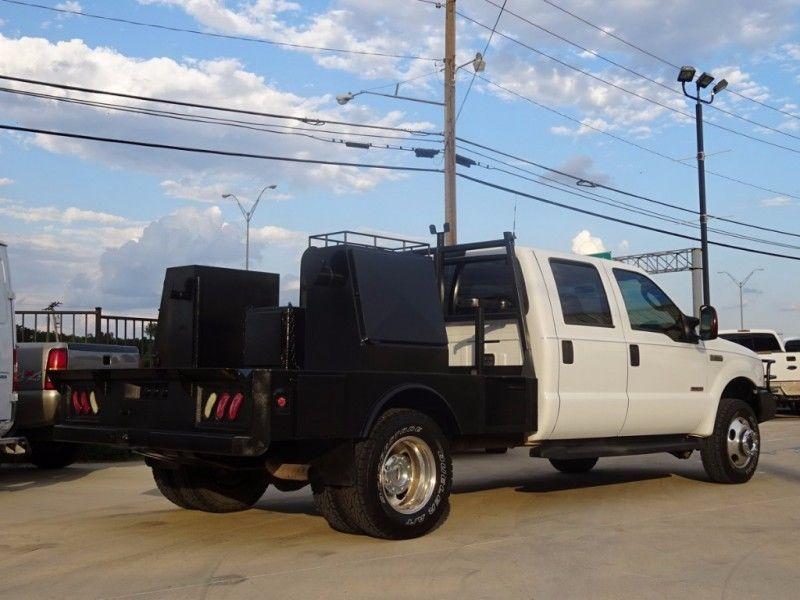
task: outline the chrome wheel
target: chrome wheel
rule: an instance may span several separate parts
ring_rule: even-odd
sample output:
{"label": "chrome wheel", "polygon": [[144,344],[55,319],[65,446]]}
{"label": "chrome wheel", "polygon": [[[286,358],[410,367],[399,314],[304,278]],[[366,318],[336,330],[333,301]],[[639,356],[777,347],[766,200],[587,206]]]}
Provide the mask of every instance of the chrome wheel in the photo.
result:
{"label": "chrome wheel", "polygon": [[379,471],[379,485],[384,498],[389,505],[396,511],[403,514],[413,514],[426,505],[433,495],[437,481],[436,459],[428,443],[416,436],[406,436],[395,441],[386,455]]}
{"label": "chrome wheel", "polygon": [[758,455],[759,449],[759,437],[757,431],[754,430],[748,420],[742,417],[735,417],[728,427],[727,442],[727,451],[729,459],[734,466],[741,469],[747,467],[750,462]]}

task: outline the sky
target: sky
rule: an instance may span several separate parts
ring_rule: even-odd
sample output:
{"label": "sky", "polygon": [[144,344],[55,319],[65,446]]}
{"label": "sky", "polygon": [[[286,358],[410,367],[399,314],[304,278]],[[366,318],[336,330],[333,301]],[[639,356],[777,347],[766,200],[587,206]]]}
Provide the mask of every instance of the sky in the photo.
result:
{"label": "sky", "polygon": [[[673,65],[689,64],[730,82],[704,114],[709,214],[797,235],[787,235],[710,219],[711,240],[800,257],[800,105],[800,33],[797,28],[800,0],[705,0],[508,0],[488,48],[486,44],[503,0],[457,0],[457,61],[464,64],[485,48],[486,70],[474,81],[457,121],[459,136],[574,176],[566,177],[497,155],[511,167],[474,155],[475,146],[460,146],[458,153],[504,170],[459,166],[462,173],[566,205],[684,235],[697,236],[697,215],[645,201],[637,195],[696,212],[698,204],[693,103],[680,94]],[[0,0],[0,75],[327,121],[303,131],[278,127],[295,121],[226,115],[258,124],[258,130],[143,115],[0,91],[1,124],[264,155],[440,169],[442,157],[418,158],[409,148],[442,148],[439,137],[330,125],[331,120],[437,132],[443,130],[440,106],[364,94],[341,106],[335,96],[367,89],[392,94],[398,81],[401,95],[441,101],[444,9],[428,0],[295,2],[284,0],[39,0],[50,7],[217,34],[212,37],[49,11]],[[184,263],[239,267],[244,263],[244,224],[238,206],[221,194],[236,194],[248,207],[268,184],[251,224],[251,267],[282,274],[282,302],[296,301],[300,258],[309,234],[347,229],[429,240],[428,224],[443,222],[443,176],[438,173],[394,171],[202,155],[6,131],[0,134],[0,238],[8,243],[18,308],[39,309],[57,299],[70,308],[103,307],[107,312],[155,316],[165,267]],[[603,219],[458,179],[458,241],[493,239],[513,228],[521,245],[583,253],[609,251],[615,256],[691,247],[697,243]],[[745,326],[774,328],[788,335],[800,335],[799,262],[711,246],[711,301],[719,310],[722,328],[738,328],[738,290],[722,270],[740,279],[759,267],[745,288]],[[119,103],[134,108],[154,105],[0,80],[0,88]],[[654,276],[685,312],[692,312],[689,273]],[[425,60],[304,49],[231,39],[233,35],[296,44],[420,57]],[[470,64],[459,71],[457,94],[461,105],[473,74]],[[330,142],[331,138],[402,147],[361,149]],[[575,185],[578,178],[624,190],[635,196]],[[209,112],[158,105],[162,109],[196,114]],[[398,139],[367,138],[368,133],[389,135]]]}

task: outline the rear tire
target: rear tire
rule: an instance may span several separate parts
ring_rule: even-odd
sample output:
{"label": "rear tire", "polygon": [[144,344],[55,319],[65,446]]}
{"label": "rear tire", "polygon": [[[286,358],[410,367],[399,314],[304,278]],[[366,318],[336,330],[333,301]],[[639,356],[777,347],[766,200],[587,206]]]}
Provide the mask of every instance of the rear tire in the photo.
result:
{"label": "rear tire", "polygon": [[704,440],[701,452],[702,462],[707,475],[713,482],[731,484],[747,482],[752,477],[756,470],[760,453],[760,433],[757,419],[751,407],[742,400],[729,398],[723,398],[720,402],[712,435]]}
{"label": "rear tire", "polygon": [[572,474],[581,474],[589,471],[598,463],[598,458],[582,458],[578,459],[549,459],[552,466],[557,470],[563,473]]}
{"label": "rear tire", "polygon": [[166,498],[178,506],[191,510],[200,510],[205,512],[220,513],[235,512],[249,509],[262,497],[268,486],[268,478],[265,472],[254,470],[234,470],[182,465],[174,469],[154,467],[153,474],[157,485]]}
{"label": "rear tire", "polygon": [[315,506],[318,511],[326,520],[331,528],[336,531],[349,534],[359,534],[363,533],[348,517],[347,513],[337,504],[337,499],[332,486],[321,486],[313,491],[313,498]]}
{"label": "rear tire", "polygon": [[331,488],[335,504],[343,514],[346,523],[352,523],[369,536],[386,539],[406,539],[420,537],[439,527],[449,515],[449,498],[452,480],[452,463],[448,441],[437,424],[425,414],[409,409],[391,409],[382,415],[374,426],[368,439],[358,443],[355,448],[355,486]]}
{"label": "rear tire", "polygon": [[64,468],[72,464],[76,460],[79,446],[75,444],[46,441],[35,441],[29,443],[30,451],[31,455],[29,461],[37,467],[44,470],[55,470]]}

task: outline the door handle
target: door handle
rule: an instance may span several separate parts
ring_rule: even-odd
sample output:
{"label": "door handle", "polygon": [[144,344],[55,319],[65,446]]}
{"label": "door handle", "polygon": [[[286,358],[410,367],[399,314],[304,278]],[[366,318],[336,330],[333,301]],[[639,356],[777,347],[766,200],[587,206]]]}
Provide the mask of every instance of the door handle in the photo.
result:
{"label": "door handle", "polygon": [[630,358],[630,365],[634,367],[640,366],[640,352],[638,344],[632,344],[629,346]]}
{"label": "door handle", "polygon": [[574,349],[572,341],[568,340],[562,340],[562,360],[564,364],[574,364]]}

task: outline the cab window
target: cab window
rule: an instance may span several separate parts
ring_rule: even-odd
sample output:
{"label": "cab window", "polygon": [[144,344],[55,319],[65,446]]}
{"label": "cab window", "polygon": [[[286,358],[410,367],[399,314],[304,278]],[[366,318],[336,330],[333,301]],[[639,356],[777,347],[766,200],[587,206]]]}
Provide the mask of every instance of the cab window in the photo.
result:
{"label": "cab window", "polygon": [[613,323],[606,293],[599,273],[595,266],[589,263],[551,258],[550,263],[560,301],[564,324],[601,327],[613,327]]}
{"label": "cab window", "polygon": [[683,313],[661,289],[649,278],[639,273],[620,269],[613,269],[614,274],[622,295],[629,320],[632,329],[665,334],[675,341],[684,341]]}
{"label": "cab window", "polygon": [[499,257],[480,257],[445,266],[445,288],[448,293],[447,314],[457,316],[472,316],[476,313],[472,303],[473,299],[481,300],[486,315],[496,315],[516,313],[517,305],[513,269],[505,256]]}

